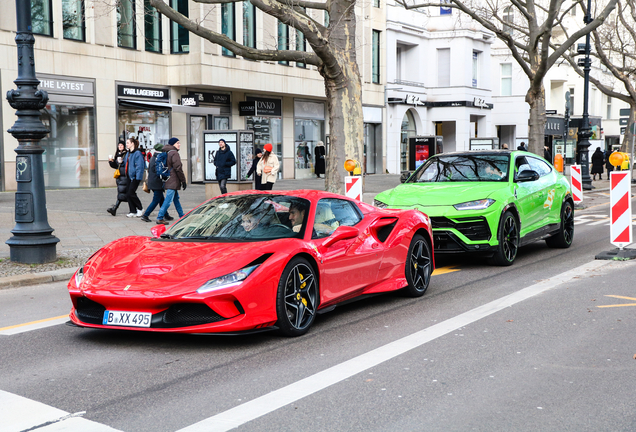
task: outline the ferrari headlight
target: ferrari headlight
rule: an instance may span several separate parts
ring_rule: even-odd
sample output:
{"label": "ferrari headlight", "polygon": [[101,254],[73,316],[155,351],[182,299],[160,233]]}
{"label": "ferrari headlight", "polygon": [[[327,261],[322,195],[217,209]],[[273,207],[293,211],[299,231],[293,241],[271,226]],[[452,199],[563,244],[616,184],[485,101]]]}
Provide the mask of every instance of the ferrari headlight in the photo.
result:
{"label": "ferrari headlight", "polygon": [[373,203],[375,207],[381,208],[383,209],[388,207],[388,204],[387,204],[376,199],[375,198]]}
{"label": "ferrari headlight", "polygon": [[202,294],[215,290],[240,285],[260,264],[249,266],[229,274],[210,280],[197,289],[197,293]]}
{"label": "ferrari headlight", "polygon": [[456,210],[483,210],[494,204],[496,200],[488,198],[489,199],[484,199],[467,202],[462,203],[453,205]]}

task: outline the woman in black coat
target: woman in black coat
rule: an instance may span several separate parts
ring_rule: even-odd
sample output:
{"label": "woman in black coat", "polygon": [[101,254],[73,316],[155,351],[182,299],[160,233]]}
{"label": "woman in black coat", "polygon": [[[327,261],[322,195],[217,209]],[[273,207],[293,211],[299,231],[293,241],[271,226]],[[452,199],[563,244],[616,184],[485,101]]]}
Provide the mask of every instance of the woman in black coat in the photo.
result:
{"label": "woman in black coat", "polygon": [[255,151],[256,156],[253,160],[252,166],[246,175],[246,178],[249,178],[254,172],[255,185],[255,189],[258,190],[263,190],[261,187],[261,175],[256,174],[256,169],[259,162],[262,156],[262,151],[260,148],[256,148]]}
{"label": "woman in black coat", "polygon": [[315,167],[315,173],[317,176],[317,178],[320,178],[320,174],[325,174],[325,158],[326,152],[323,141],[318,141],[318,142],[314,150],[315,162],[314,169]]}
{"label": "woman in black coat", "polygon": [[109,159],[109,165],[114,169],[120,169],[121,175],[116,179],[117,189],[117,199],[114,205],[107,209],[107,212],[116,217],[116,212],[119,206],[122,201],[127,202],[126,192],[129,184],[129,178],[125,175],[123,161],[126,153],[125,144],[121,139],[118,144],[116,153],[112,159]]}
{"label": "woman in black coat", "polygon": [[592,166],[591,173],[593,176],[593,180],[596,180],[596,175],[599,174],[599,180],[603,179],[602,178],[604,161],[604,155],[599,146],[591,156]]}

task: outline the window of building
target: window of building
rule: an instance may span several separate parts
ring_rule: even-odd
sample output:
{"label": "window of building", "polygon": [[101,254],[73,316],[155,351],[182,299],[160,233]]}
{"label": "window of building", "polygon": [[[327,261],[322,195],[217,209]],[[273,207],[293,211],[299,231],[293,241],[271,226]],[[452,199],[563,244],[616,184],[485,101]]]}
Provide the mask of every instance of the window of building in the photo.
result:
{"label": "window of building", "polygon": [[[189,31],[180,25],[174,22],[171,22],[171,53],[189,53]],[[188,0],[170,0],[171,7],[186,17],[189,17],[188,4]]]}
{"label": "window of building", "polygon": [[606,119],[611,119],[612,117],[612,100],[611,96],[607,96],[607,104]]}
{"label": "window of building", "polygon": [[256,9],[254,5],[248,0],[243,2],[243,44],[248,47],[256,48]]}
{"label": "window of building", "polygon": [[[514,11],[512,6],[510,6],[505,8],[504,7],[502,19],[504,24],[503,25],[503,31],[508,34],[513,35],[513,29],[511,25],[514,23]],[[507,24],[509,23],[510,25]]]}
{"label": "window of building", "polygon": [[477,51],[473,51],[472,60],[472,87],[477,87],[478,85],[479,71],[479,63],[480,53]]}
{"label": "window of building", "polygon": [[66,39],[85,41],[85,19],[84,4],[83,0],[62,0],[62,7],[63,29],[63,37]]}
{"label": "window of building", "polygon": [[575,112],[574,107],[575,107],[574,102],[575,101],[574,94],[574,88],[570,88],[569,90],[570,94],[570,115],[573,116]]}
{"label": "window of building", "polygon": [[442,48],[437,50],[438,68],[438,87],[450,87],[450,48]]}
{"label": "window of building", "polygon": [[[296,50],[299,51],[306,51],[306,44],[305,35],[299,30],[297,30],[296,35]],[[302,62],[296,62],[296,67],[306,68],[306,64]]]}
{"label": "window of building", "polygon": [[373,5],[374,7],[379,8],[381,7],[381,3],[380,0],[373,0]]}
{"label": "window of building", "polygon": [[512,63],[505,63],[500,65],[501,67],[501,96],[512,96]]}
{"label": "window of building", "polygon": [[282,164],[278,175],[282,177],[283,166],[282,147],[282,117],[272,117],[258,116],[260,117],[246,116],[246,129],[254,131],[254,143],[255,147],[263,149],[264,144],[271,143],[273,147],[272,153],[275,153]]}
{"label": "window of building", "polygon": [[[278,20],[278,50],[281,51],[285,50],[289,50],[289,27],[285,24]],[[279,64],[285,65],[289,65],[289,61],[279,61]]]}
{"label": "window of building", "polygon": [[32,30],[34,34],[49,36],[53,36],[52,2],[52,0],[31,0],[31,10]]}
{"label": "window of building", "polygon": [[[440,15],[451,15],[452,13],[452,8],[450,7],[440,6]],[[450,4],[450,0],[441,0],[440,3],[443,3]]]}
{"label": "window of building", "polygon": [[122,0],[117,3],[117,34],[118,46],[126,48],[136,49],[136,28],[134,20],[135,18],[135,2],[132,0]]}
{"label": "window of building", "polygon": [[[235,29],[235,3],[224,3],[221,5],[222,25],[222,34],[233,40],[237,39],[236,38]],[[235,55],[233,52],[225,48],[222,48],[222,55],[234,57]]]}
{"label": "window of building", "polygon": [[329,27],[330,20],[329,16],[329,12],[325,10],[323,14],[323,22],[325,27]]}
{"label": "window of building", "polygon": [[149,0],[144,0],[144,7],[145,11],[144,15],[145,33],[144,37],[145,39],[145,50],[148,51],[161,53],[162,48],[161,14],[151,5]]}
{"label": "window of building", "polygon": [[380,57],[381,37],[380,39],[381,32],[377,30],[373,30],[372,37],[372,82],[378,84],[380,83]]}

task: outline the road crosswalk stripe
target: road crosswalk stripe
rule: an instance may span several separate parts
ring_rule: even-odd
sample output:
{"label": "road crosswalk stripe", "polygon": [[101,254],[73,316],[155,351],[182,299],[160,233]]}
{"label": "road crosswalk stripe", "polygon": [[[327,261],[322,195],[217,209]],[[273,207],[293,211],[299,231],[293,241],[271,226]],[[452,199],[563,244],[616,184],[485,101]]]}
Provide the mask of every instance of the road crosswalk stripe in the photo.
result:
{"label": "road crosswalk stripe", "polygon": [[85,412],[80,412],[72,414],[36,401],[4,391],[0,390],[0,417],[1,421],[0,428],[3,432],[18,432],[28,430],[40,430],[50,432],[62,431],[69,432],[120,432],[108,426],[82,418]]}

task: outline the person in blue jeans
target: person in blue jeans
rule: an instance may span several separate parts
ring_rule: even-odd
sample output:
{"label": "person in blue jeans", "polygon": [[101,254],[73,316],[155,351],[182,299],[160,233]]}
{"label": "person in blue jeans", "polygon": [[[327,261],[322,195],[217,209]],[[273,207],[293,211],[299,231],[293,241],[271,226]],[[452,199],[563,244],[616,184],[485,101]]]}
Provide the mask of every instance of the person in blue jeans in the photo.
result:
{"label": "person in blue jeans", "polygon": [[179,140],[174,137],[169,140],[169,144],[163,147],[163,151],[168,153],[167,158],[167,167],[170,168],[170,176],[164,184],[166,191],[166,196],[158,215],[156,222],[158,224],[168,225],[169,223],[166,218],[167,211],[170,205],[174,202],[175,209],[177,210],[180,219],[185,214],[180,203],[178,191],[182,188],[185,190],[187,186],[186,179],[182,167],[182,162],[179,154],[180,144]]}
{"label": "person in blue jeans", "polygon": [[[147,181],[148,188],[153,191],[153,198],[151,202],[147,207],[144,213],[141,217],[141,220],[145,222],[151,222],[149,216],[157,206],[161,207],[165,201],[164,196],[164,181],[157,175],[156,168],[156,161],[157,157],[162,151],[164,145],[156,144],[154,148],[155,152],[149,162]],[[168,221],[172,221],[174,219],[167,212],[163,218]]]}

